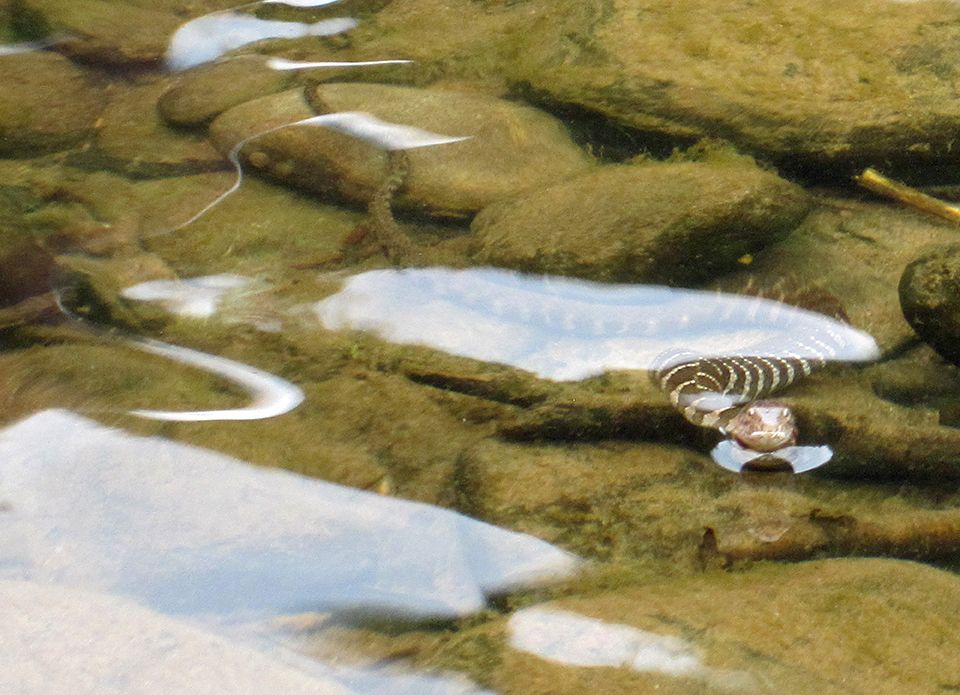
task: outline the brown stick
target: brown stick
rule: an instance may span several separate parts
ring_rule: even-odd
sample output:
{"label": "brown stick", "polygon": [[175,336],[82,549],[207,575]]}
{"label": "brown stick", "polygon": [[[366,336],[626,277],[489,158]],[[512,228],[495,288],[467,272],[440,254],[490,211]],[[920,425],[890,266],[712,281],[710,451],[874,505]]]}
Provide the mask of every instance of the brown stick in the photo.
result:
{"label": "brown stick", "polygon": [[956,223],[960,223],[960,207],[950,204],[921,192],[904,184],[892,180],[884,176],[872,168],[866,168],[863,173],[853,178],[859,185],[872,191],[924,212],[949,220]]}

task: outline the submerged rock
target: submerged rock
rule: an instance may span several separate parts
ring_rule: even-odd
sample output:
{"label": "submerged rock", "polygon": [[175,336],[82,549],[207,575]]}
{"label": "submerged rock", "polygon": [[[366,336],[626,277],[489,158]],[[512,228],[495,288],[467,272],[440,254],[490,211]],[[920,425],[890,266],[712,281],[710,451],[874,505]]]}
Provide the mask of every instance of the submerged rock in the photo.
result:
{"label": "submerged rock", "polygon": [[157,99],[168,88],[164,80],[157,81],[115,92],[104,110],[96,141],[97,151],[90,156],[103,167],[116,170],[129,176],[163,176],[221,169],[226,166],[223,159],[202,134],[174,130],[161,121],[155,107]]}
{"label": "submerged rock", "polygon": [[259,97],[282,91],[296,81],[296,73],[274,70],[267,66],[268,57],[257,55],[240,55],[225,61],[200,66],[177,77],[157,101],[157,107],[161,116],[168,122],[175,125],[197,125],[205,122],[234,106]]}
{"label": "submerged rock", "polygon": [[946,359],[960,365],[960,243],[932,248],[912,262],[904,269],[899,287],[901,307],[905,318],[920,337]]}
{"label": "submerged rock", "polygon": [[157,62],[162,58],[170,36],[182,21],[172,10],[163,8],[163,3],[141,4],[130,2],[111,2],[103,0],[22,0],[13,4],[15,16],[29,16],[31,21],[43,21],[53,31],[62,32],[70,37],[62,41],[61,48],[67,54],[92,62],[116,65],[128,65]]}
{"label": "submerged rock", "polygon": [[40,153],[61,149],[78,144],[93,134],[96,120],[101,111],[103,96],[84,72],[57,54],[43,52],[4,56],[0,62],[0,82],[4,87],[0,94],[0,156],[36,155]]}
{"label": "submerged rock", "polygon": [[702,282],[739,267],[738,260],[777,241],[799,223],[810,207],[802,189],[757,166],[749,157],[708,156],[705,161],[649,163],[610,166],[541,190],[491,205],[474,219],[471,229],[476,237],[476,261],[528,271],[577,276],[609,281],[631,281],[676,284]]}
{"label": "submerged rock", "polygon": [[[221,152],[229,152],[237,143],[262,131],[319,114],[362,110],[388,122],[413,126],[449,136],[468,136],[472,139],[448,145],[421,148],[407,152],[410,170],[393,202],[395,206],[442,217],[467,217],[496,200],[562,180],[591,168],[592,160],[573,143],[559,121],[536,109],[497,99],[466,94],[372,84],[344,83],[321,85],[306,92],[295,90],[260,98],[235,107],[220,115],[211,125],[210,135]],[[388,176],[387,153],[348,135],[317,127],[285,128],[253,140],[242,152],[245,161],[277,178],[301,188],[366,204]]]}
{"label": "submerged rock", "polygon": [[758,254],[751,264],[741,272],[726,276],[719,284],[722,289],[736,292],[749,283],[762,288],[783,287],[785,281],[792,287],[813,287],[832,295],[843,308],[851,324],[873,335],[884,353],[895,351],[915,339],[915,334],[902,315],[898,298],[898,287],[903,268],[915,258],[922,249],[956,241],[956,228],[950,224],[890,205],[827,197],[787,238]]}
{"label": "submerged rock", "polygon": [[585,597],[560,599],[516,612],[512,616],[470,629],[436,646],[420,647],[426,662],[461,665],[498,692],[557,694],[651,692],[672,694],[742,692],[787,692],[798,695],[845,695],[854,690],[889,695],[911,692],[936,692],[953,683],[951,666],[960,642],[948,616],[960,608],[960,581],[952,573],[907,562],[869,559],[819,561],[790,566],[763,566],[732,574],[710,573],[686,580],[623,585]]}
{"label": "submerged rock", "polygon": [[[656,436],[653,414],[645,421],[621,422],[621,437],[593,443],[578,443],[486,441],[466,451],[459,461],[460,507],[493,523],[509,523],[586,556],[604,560],[629,559],[656,567],[669,563],[675,572],[689,571],[714,558],[726,565],[753,559],[795,560],[821,556],[876,555],[933,560],[960,556],[960,512],[906,491],[897,495],[871,484],[767,472],[736,476],[716,466],[707,455],[673,445],[623,441],[646,425],[648,436]],[[869,460],[862,460],[860,475],[869,475]],[[960,436],[953,437],[953,457],[960,448]],[[877,448],[889,449],[890,440],[878,442]],[[916,439],[904,446],[922,446]],[[830,462],[822,471],[843,463]],[[869,430],[853,435],[869,437]]]}
{"label": "submerged rock", "polygon": [[521,38],[523,58],[503,68],[542,100],[558,105],[573,105],[644,132],[667,138],[725,137],[743,150],[804,167],[851,167],[879,161],[890,161],[953,160],[951,149],[960,120],[960,108],[953,89],[959,58],[952,25],[960,16],[957,4],[845,0],[801,5],[785,0],[757,4],[739,3],[733,12],[726,3],[624,2],[610,8],[597,3],[567,2],[547,19],[531,25]]}

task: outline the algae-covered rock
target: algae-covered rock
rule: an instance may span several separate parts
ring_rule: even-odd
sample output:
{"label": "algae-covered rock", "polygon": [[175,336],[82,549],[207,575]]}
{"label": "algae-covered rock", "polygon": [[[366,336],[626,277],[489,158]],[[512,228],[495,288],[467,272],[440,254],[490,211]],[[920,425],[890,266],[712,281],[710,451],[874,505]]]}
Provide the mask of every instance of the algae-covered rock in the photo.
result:
{"label": "algae-covered rock", "polygon": [[845,167],[875,161],[953,160],[952,144],[960,119],[960,108],[953,89],[959,57],[955,28],[960,10],[955,4],[846,0],[796,4],[788,0],[758,3],[623,0],[619,2],[565,2],[548,17],[527,26],[522,38],[523,52],[506,70],[545,101],[584,108],[622,124],[664,137],[724,137],[743,149],[776,159]]}
{"label": "algae-covered rock", "polygon": [[778,240],[801,221],[810,206],[802,190],[770,172],[762,170],[747,157],[717,156],[698,162],[668,162],[610,166],[526,195],[491,205],[475,218],[471,227],[476,237],[476,261],[528,271],[577,276],[610,281],[633,281],[678,284],[703,281],[738,267],[738,260]]}
{"label": "algae-covered rock", "polygon": [[14,17],[28,15],[32,18],[40,18],[51,31],[62,32],[64,37],[60,47],[67,54],[91,62],[120,65],[126,65],[156,62],[162,58],[170,36],[183,20],[170,10],[158,9],[156,5],[142,6],[130,3],[101,0],[19,0],[14,6]]}
{"label": "algae-covered rock", "polygon": [[163,93],[157,102],[159,113],[169,123],[179,125],[197,125],[205,122],[234,106],[259,97],[282,91],[295,80],[296,71],[278,71],[266,66],[267,57],[258,55],[240,55],[225,61],[201,65],[180,75]]}
{"label": "algae-covered rock", "polygon": [[32,155],[65,148],[78,143],[91,136],[102,105],[102,95],[85,73],[61,56],[51,53],[26,53],[4,57],[0,63],[0,84],[4,85],[0,93],[0,156]]}
{"label": "algae-covered rock", "polygon": [[[954,661],[960,642],[951,619],[960,606],[960,580],[951,573],[903,561],[867,559],[819,561],[790,566],[760,566],[746,572],[710,573],[686,580],[623,586],[584,597],[566,598],[523,609],[508,617],[414,649],[419,661],[438,667],[460,667],[484,685],[506,695],[571,695],[593,691],[614,694],[644,692],[673,693],[774,692],[809,695],[932,693],[951,689],[956,684]],[[593,629],[583,632],[575,628],[587,624]]]}
{"label": "algae-covered rock", "polygon": [[888,205],[827,197],[787,238],[761,252],[743,272],[729,275],[720,283],[723,290],[737,291],[749,283],[762,288],[781,287],[785,277],[793,287],[816,287],[833,295],[844,309],[852,325],[871,334],[886,354],[915,339],[913,331],[903,318],[898,301],[898,286],[903,268],[928,247],[956,241],[957,229],[948,223]]}
{"label": "algae-covered rock", "polygon": [[[229,151],[238,141],[268,129],[323,113],[364,110],[385,121],[417,127],[447,136],[470,136],[470,140],[406,151],[410,169],[394,202],[396,206],[443,217],[469,216],[495,200],[551,184],[587,170],[592,165],[589,157],[571,142],[561,122],[538,110],[502,100],[468,94],[372,84],[344,83],[321,85],[308,92],[306,100],[299,89],[251,101],[224,112],[211,124],[210,135],[221,152]],[[323,194],[332,194],[366,204],[388,175],[387,153],[350,136],[319,127],[286,128],[257,139],[244,148],[243,157],[250,164],[285,182]]]}
{"label": "algae-covered rock", "polygon": [[960,243],[932,248],[905,267],[899,286],[900,301],[904,316],[919,336],[945,358],[956,364],[960,364]]}
{"label": "algae-covered rock", "polygon": [[103,113],[96,143],[100,162],[104,167],[118,170],[130,176],[158,176],[218,169],[227,166],[222,157],[201,134],[174,130],[161,121],[155,107],[158,97],[168,88],[164,80],[114,91]]}
{"label": "algae-covered rock", "polygon": [[[627,559],[676,572],[690,571],[713,558],[727,564],[747,559],[802,559],[826,554],[837,556],[872,554],[928,559],[954,557],[960,552],[960,514],[950,505],[905,493],[895,494],[872,484],[767,473],[734,477],[714,464],[707,455],[671,444],[629,443],[621,439],[590,443],[511,442],[486,440],[464,452],[458,464],[459,505],[469,513],[489,521],[517,527],[584,555],[604,560]],[[960,437],[953,438],[954,457],[960,448]],[[876,449],[889,449],[889,441],[878,441]],[[869,462],[862,458],[861,471],[868,470]]]}

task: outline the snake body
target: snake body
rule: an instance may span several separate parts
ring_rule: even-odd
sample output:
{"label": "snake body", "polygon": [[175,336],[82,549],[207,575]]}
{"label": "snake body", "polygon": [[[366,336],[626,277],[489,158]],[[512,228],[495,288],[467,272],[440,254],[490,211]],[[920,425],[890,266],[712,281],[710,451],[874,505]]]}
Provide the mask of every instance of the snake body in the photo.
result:
{"label": "snake body", "polygon": [[[655,381],[685,418],[694,424],[719,430],[753,451],[771,452],[796,443],[797,429],[792,411],[784,404],[763,399],[823,367],[830,361],[843,355],[848,339],[835,318],[825,316],[822,323],[805,322],[794,331],[747,347],[741,355],[707,356],[684,350],[671,351],[662,355],[652,373]],[[846,319],[842,312],[834,312],[836,317]]]}

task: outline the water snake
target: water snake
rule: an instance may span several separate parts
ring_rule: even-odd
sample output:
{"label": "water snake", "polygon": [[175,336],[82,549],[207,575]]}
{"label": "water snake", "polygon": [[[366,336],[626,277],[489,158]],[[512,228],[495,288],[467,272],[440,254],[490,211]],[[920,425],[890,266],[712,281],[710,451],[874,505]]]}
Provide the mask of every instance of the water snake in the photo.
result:
{"label": "water snake", "polygon": [[[796,419],[789,406],[765,397],[826,366],[829,361],[840,359],[848,352],[850,335],[841,328],[848,323],[842,308],[835,304],[830,311],[823,312],[823,322],[802,322],[793,330],[747,347],[738,355],[707,356],[687,350],[671,350],[661,356],[651,374],[655,382],[669,397],[671,402],[688,421],[699,426],[717,429],[731,440],[721,451],[738,453],[738,463],[725,466],[730,467],[756,460],[761,468],[778,460],[793,463],[798,435]],[[775,303],[759,295],[757,313],[776,311],[776,304],[797,305],[798,297],[781,296]]]}

